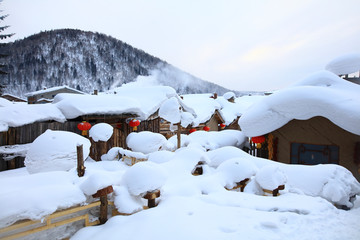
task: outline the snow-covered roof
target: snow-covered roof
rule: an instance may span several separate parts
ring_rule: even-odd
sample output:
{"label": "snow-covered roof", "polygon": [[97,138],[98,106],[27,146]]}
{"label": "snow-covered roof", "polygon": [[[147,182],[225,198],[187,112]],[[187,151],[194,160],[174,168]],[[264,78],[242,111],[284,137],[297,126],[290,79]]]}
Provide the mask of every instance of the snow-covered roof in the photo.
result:
{"label": "snow-covered roof", "polygon": [[62,111],[66,118],[70,119],[89,114],[134,114],[138,116],[140,120],[144,120],[156,112],[164,101],[173,96],[177,96],[174,88],[162,86],[150,87],[136,87],[128,86],[117,88],[112,91],[114,94],[85,95],[71,94],[63,93],[56,95],[53,103]]}
{"label": "snow-covered roof", "polygon": [[299,82],[288,88],[278,91],[253,105],[243,114],[239,120],[239,124],[242,130],[248,136],[256,136],[266,134],[280,128],[293,119],[306,120],[316,116],[321,116],[328,119],[338,126],[356,135],[360,135],[360,93],[360,85],[354,84],[343,79],[328,71],[320,71]]}
{"label": "snow-covered roof", "polygon": [[235,121],[247,108],[264,97],[265,96],[243,96],[235,99],[234,103],[228,101],[224,96],[220,96],[215,99],[211,98],[212,94],[190,94],[186,95],[183,95],[183,101],[195,111],[197,117],[195,119],[193,125],[198,126],[199,124],[207,122],[212,117],[217,109],[227,126],[228,125]]}
{"label": "snow-covered roof", "polygon": [[325,69],[337,75],[349,74],[357,72],[360,70],[360,54],[348,54],[336,58],[329,62],[325,67]]}
{"label": "snow-covered roof", "polygon": [[183,96],[183,102],[192,108],[195,112],[197,117],[195,118],[193,122],[193,126],[198,126],[198,125],[207,121],[212,117],[216,110],[221,108],[221,106],[215,99],[211,98],[212,94],[189,94],[185,95],[181,95]]}
{"label": "snow-covered roof", "polygon": [[16,104],[12,104],[4,107],[0,107],[0,132],[7,131],[9,127],[16,127],[28,124],[39,121],[43,121],[54,120],[60,122],[65,122],[66,120],[65,116],[61,112],[55,105],[51,104],[25,104],[20,103]]}
{"label": "snow-covered roof", "polygon": [[33,95],[38,95],[50,92],[57,91],[63,89],[67,89],[72,91],[77,92],[80,94],[84,94],[84,92],[78,90],[67,86],[65,84],[64,86],[60,86],[49,88],[44,89],[32,92],[25,94],[26,97],[35,96]]}

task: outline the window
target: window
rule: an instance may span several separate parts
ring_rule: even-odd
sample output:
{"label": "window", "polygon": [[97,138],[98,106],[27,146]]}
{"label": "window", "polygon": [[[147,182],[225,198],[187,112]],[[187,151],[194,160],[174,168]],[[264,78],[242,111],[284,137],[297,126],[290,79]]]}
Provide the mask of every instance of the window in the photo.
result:
{"label": "window", "polygon": [[338,164],[339,160],[339,147],[335,145],[317,145],[313,144],[295,143],[291,143],[291,164],[301,164],[310,165],[321,164],[325,164],[329,163]]}

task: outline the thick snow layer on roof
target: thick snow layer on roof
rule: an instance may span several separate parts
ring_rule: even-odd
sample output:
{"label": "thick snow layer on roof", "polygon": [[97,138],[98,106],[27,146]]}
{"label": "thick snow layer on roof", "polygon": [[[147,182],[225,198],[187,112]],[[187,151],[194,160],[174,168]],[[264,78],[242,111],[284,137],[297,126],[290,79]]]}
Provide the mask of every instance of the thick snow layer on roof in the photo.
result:
{"label": "thick snow layer on roof", "polygon": [[140,120],[147,119],[151,114],[155,113],[164,101],[171,97],[176,95],[175,90],[170,87],[159,86],[155,87],[135,87],[130,85],[128,86],[120,87],[112,90],[113,94],[86,95],[70,94],[60,94],[56,95],[54,102],[58,108],[62,111],[66,118],[71,119],[82,115],[91,114],[134,114],[138,116]]}
{"label": "thick snow layer on roof", "polygon": [[230,102],[223,97],[219,97],[215,100],[221,105],[221,109],[219,112],[225,123],[227,125],[231,124],[233,122],[240,116],[253,104],[263,98],[265,97],[263,96],[258,95],[256,96],[244,96],[237,98],[235,98],[235,102],[234,103]]}
{"label": "thick snow layer on roof", "polygon": [[16,127],[36,122],[40,121],[44,121],[53,120],[60,122],[64,122],[66,121],[65,117],[57,107],[51,104],[24,104],[21,103],[17,104],[12,104],[8,106],[4,107],[0,107],[0,131],[7,131],[8,127]]}
{"label": "thick snow layer on roof", "polygon": [[204,123],[210,119],[212,117],[216,110],[221,108],[221,106],[217,101],[212,98],[209,98],[213,95],[211,94],[189,94],[185,95],[181,95],[183,96],[183,101],[195,111],[196,115],[196,117],[193,122],[193,126],[195,127],[202,123]]}
{"label": "thick snow layer on roof", "polygon": [[25,96],[28,96],[26,97],[37,95],[46,93],[56,91],[63,89],[69,89],[73,91],[78,92],[80,94],[84,94],[84,92],[78,90],[67,86],[65,85],[63,86],[58,86],[50,88],[48,88],[37,91],[25,94]]}
{"label": "thick snow layer on roof", "polygon": [[140,108],[143,113],[145,118],[149,117],[152,114],[157,111],[163,102],[169,98],[177,96],[176,92],[173,88],[166,86],[139,86],[130,84],[126,84],[121,87],[112,90],[112,92],[116,92],[117,97],[118,96],[130,98],[138,101],[140,105]]}
{"label": "thick snow layer on roof", "polygon": [[360,54],[348,54],[336,58],[329,62],[325,67],[325,69],[337,75],[341,75],[354,73],[360,71]]}
{"label": "thick snow layer on roof", "polygon": [[239,120],[239,124],[243,132],[250,137],[266,134],[275,130],[281,127],[293,119],[306,120],[316,116],[321,116],[328,119],[341,128],[355,134],[360,135],[360,93],[360,85],[354,84],[340,78],[334,74],[327,71],[322,71],[316,73],[286,89],[276,92],[253,105],[245,112]]}
{"label": "thick snow layer on roof", "polygon": [[[183,101],[195,111],[196,115],[193,125],[195,127],[202,123],[208,122],[217,109],[223,119],[225,124],[228,125],[235,121],[247,108],[257,101],[263,98],[265,96],[245,96],[236,98],[234,103],[230,102],[225,98],[221,96],[216,98],[217,99],[211,98],[214,94],[191,94],[187,95],[183,95]],[[232,92],[229,92],[228,95],[235,96]]]}
{"label": "thick snow layer on roof", "polygon": [[67,119],[72,119],[83,115],[92,114],[121,114],[126,113],[135,114],[141,117],[144,117],[141,107],[140,103],[135,99],[109,94],[107,95],[86,95],[72,94],[62,93],[56,95],[53,102],[61,111]]}

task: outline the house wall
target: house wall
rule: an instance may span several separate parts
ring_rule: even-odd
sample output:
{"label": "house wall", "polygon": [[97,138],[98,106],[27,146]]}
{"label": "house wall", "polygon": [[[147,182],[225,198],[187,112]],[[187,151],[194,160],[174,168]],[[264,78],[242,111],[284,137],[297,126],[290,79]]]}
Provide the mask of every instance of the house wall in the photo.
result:
{"label": "house wall", "polygon": [[218,125],[219,123],[217,119],[213,116],[209,121],[207,124],[208,127],[210,127],[210,131],[218,131],[219,129]]}
{"label": "house wall", "polygon": [[360,142],[360,136],[348,132],[337,126],[327,119],[322,117],[315,117],[305,121],[297,120],[293,120],[279,129],[273,132],[274,138],[278,138],[277,160],[284,163],[290,163],[291,145],[292,142],[323,145],[337,145],[339,148],[339,165],[343,166],[350,170],[357,179],[360,180],[359,167],[358,165],[354,163],[354,151],[356,142]]}

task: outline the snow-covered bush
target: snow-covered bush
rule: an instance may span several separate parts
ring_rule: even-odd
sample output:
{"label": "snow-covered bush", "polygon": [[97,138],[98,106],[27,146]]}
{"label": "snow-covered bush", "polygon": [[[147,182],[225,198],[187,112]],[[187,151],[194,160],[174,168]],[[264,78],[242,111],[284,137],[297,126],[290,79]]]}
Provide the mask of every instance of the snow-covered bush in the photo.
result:
{"label": "snow-covered bush", "polygon": [[268,190],[272,190],[271,191],[276,189],[280,186],[285,184],[287,180],[285,173],[281,170],[279,166],[271,165],[267,165],[259,170],[256,175],[255,178],[256,182],[264,189]]}
{"label": "snow-covered bush", "polygon": [[34,173],[52,171],[67,171],[77,166],[77,145],[82,144],[83,146],[83,155],[85,160],[89,154],[90,150],[90,141],[87,139],[77,134],[71,132],[61,131],[57,131],[47,130],[46,132],[37,137],[31,145],[27,153],[25,160],[25,165],[29,173]]}
{"label": "snow-covered bush", "polygon": [[[181,142],[182,146],[195,145],[200,146],[207,150],[212,150],[223,147],[228,146],[233,146],[241,148],[244,144],[246,140],[246,136],[240,131],[236,130],[224,130],[220,131],[209,131],[211,132],[203,131],[196,131],[188,135],[181,136]],[[169,139],[172,144],[176,143],[176,135]]]}

